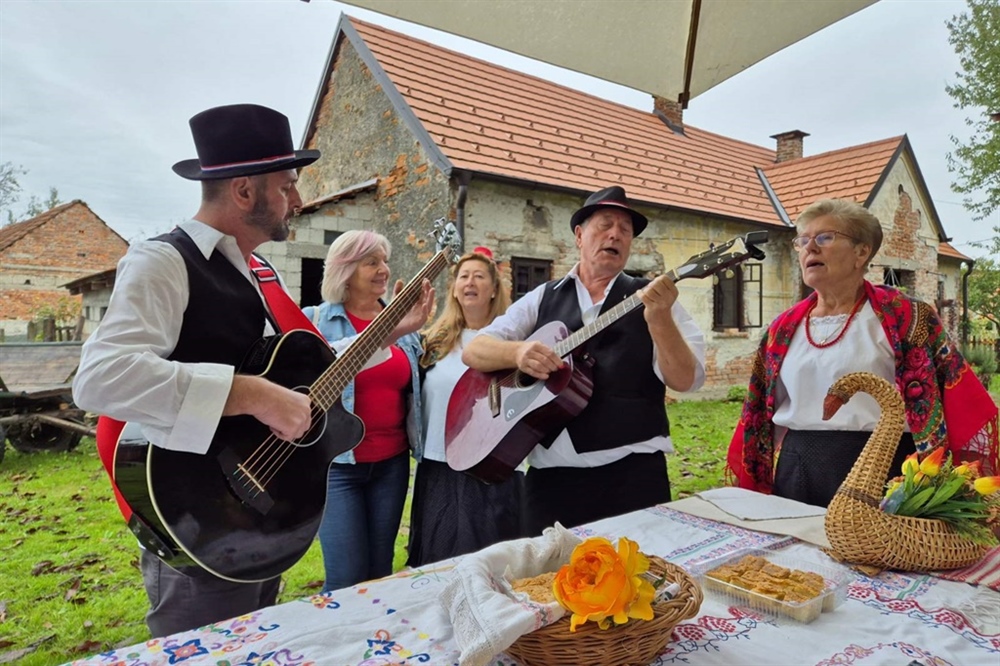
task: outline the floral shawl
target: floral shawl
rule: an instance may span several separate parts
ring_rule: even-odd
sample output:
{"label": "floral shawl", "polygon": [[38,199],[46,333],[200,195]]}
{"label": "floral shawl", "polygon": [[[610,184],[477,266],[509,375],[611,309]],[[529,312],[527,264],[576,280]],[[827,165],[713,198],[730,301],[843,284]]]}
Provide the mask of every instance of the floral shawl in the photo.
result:
{"label": "floral shawl", "polygon": [[[907,297],[895,288],[873,285],[865,281],[864,290],[895,353],[895,380],[904,400],[907,421],[918,451],[922,453],[946,445],[958,461],[981,460],[984,475],[999,474],[997,407],[968,364],[949,339],[935,311],[928,304]],[[785,312],[772,322],[755,356],[748,390],[740,420],[729,446],[726,474],[729,484],[764,492],[771,492],[775,457],[772,417],[775,411],[775,394],[780,368],[795,331],[817,299],[815,292]]]}

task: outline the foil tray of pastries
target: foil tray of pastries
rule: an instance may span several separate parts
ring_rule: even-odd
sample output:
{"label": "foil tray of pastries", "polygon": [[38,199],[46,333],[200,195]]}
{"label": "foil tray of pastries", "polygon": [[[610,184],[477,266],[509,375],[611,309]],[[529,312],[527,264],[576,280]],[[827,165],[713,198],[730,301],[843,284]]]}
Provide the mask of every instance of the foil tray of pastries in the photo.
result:
{"label": "foil tray of pastries", "polygon": [[822,612],[834,610],[846,597],[849,573],[838,565],[826,567],[771,551],[758,549],[746,549],[699,565],[693,573],[703,589],[725,597],[736,606],[743,606],[775,618],[786,617],[802,623],[809,623],[819,618]]}

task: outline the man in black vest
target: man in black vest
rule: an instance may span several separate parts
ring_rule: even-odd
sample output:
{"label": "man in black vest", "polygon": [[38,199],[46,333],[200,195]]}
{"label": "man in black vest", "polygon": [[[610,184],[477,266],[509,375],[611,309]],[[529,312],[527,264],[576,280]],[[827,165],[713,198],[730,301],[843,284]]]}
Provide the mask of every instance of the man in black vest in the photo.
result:
{"label": "man in black vest", "polygon": [[[259,376],[235,373],[247,350],[261,337],[279,332],[274,316],[248,266],[252,251],[266,241],[283,241],[289,236],[289,221],[303,204],[296,187],[297,169],[320,158],[319,150],[294,150],[287,117],[264,106],[243,104],[212,108],[196,115],[189,121],[199,158],[182,161],[172,167],[179,176],[202,182],[202,200],[197,214],[167,234],[133,244],[118,266],[114,291],[104,319],[83,347],[80,366],[73,385],[74,400],[81,408],[141,425],[143,436],[155,446],[198,454],[208,452],[221,416],[250,415],[265,424],[281,440],[292,441],[304,435],[311,425],[310,398]],[[207,574],[187,576],[170,568],[151,552],[143,548],[140,566],[151,607],[145,619],[154,638],[253,612],[276,601],[280,577],[256,583],[233,582]],[[401,335],[421,327],[430,308],[429,282],[421,301],[393,333]]]}
{"label": "man in black vest", "polygon": [[663,275],[651,281],[624,274],[632,241],[647,226],[647,218],[630,207],[623,188],[614,186],[593,193],[570,220],[580,260],[564,278],[540,286],[520,299],[477,336],[463,352],[463,363],[485,372],[514,368],[544,381],[564,363],[544,341],[526,339],[534,332],[550,322],[563,322],[571,332],[591,323],[601,314],[637,291],[644,304],[590,339],[578,350],[576,363],[593,364],[593,394],[585,408],[560,432],[553,433],[531,451],[526,479],[525,528],[534,535],[557,521],[570,527],[671,500],[664,453],[672,451],[664,403],[665,385],[676,391],[694,391],[704,383],[704,337],[677,299],[678,291],[673,281]]}

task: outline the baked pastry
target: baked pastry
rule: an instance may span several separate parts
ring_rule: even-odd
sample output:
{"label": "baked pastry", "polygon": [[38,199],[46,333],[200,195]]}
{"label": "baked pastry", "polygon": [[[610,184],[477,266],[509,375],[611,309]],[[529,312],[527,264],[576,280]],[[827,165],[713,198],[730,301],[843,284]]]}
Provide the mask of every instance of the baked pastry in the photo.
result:
{"label": "baked pastry", "polygon": [[514,591],[526,593],[532,601],[543,604],[555,602],[556,600],[553,591],[553,581],[557,572],[548,572],[533,577],[517,579],[513,580],[511,584]]}
{"label": "baked pastry", "polygon": [[[785,568],[756,555],[747,555],[737,562],[724,564],[705,573],[704,583],[706,587],[727,593],[736,598],[750,602],[753,607],[763,610],[777,611],[803,622],[808,622],[817,618],[824,606],[818,599],[826,592],[826,581],[818,573]],[[811,604],[814,599],[817,603]]]}

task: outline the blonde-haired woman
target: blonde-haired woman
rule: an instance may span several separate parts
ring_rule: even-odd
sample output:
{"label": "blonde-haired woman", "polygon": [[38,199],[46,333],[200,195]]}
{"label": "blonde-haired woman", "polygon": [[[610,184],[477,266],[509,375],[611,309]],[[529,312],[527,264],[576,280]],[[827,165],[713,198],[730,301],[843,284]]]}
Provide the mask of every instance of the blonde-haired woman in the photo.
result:
{"label": "blonde-haired woman", "polygon": [[463,346],[484,327],[509,307],[510,298],[488,248],[477,247],[473,252],[462,256],[452,271],[443,312],[427,330],[424,337],[425,351],[420,363],[426,370],[422,383],[423,421],[426,425],[423,457],[417,466],[411,512],[409,566],[418,566],[468,553],[500,541],[520,537],[520,490],[523,476],[519,471],[503,484],[488,485],[464,473],[451,470],[446,463],[444,435],[447,409],[452,390],[467,368],[461,361]]}
{"label": "blonde-haired woman", "polygon": [[[340,396],[344,408],[359,417],[366,427],[361,444],[333,460],[328,478],[327,503],[319,531],[325,566],[324,592],[391,574],[395,539],[400,522],[409,480],[409,451],[419,461],[423,442],[422,434],[418,361],[423,351],[416,330],[425,323],[434,294],[429,283],[425,283],[423,297],[394,332],[383,361],[360,371]],[[347,231],[328,248],[321,290],[324,303],[303,310],[331,344],[356,335],[365,329],[384,308],[390,281],[389,260],[392,248],[385,236],[369,231]]]}

